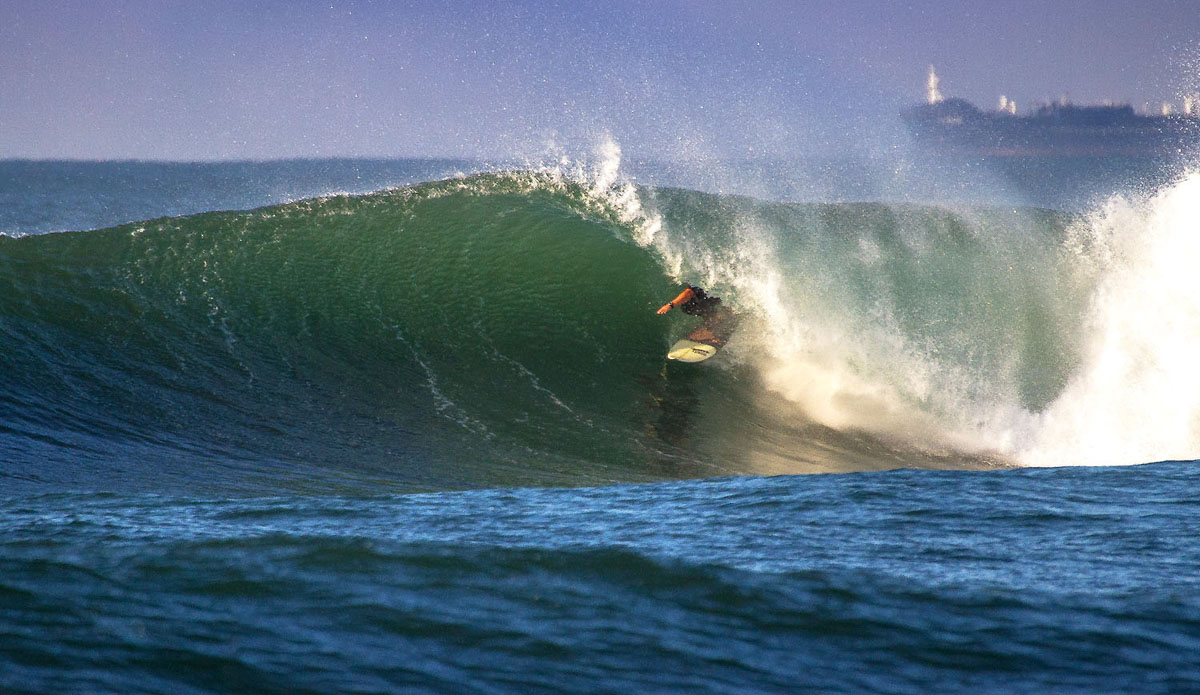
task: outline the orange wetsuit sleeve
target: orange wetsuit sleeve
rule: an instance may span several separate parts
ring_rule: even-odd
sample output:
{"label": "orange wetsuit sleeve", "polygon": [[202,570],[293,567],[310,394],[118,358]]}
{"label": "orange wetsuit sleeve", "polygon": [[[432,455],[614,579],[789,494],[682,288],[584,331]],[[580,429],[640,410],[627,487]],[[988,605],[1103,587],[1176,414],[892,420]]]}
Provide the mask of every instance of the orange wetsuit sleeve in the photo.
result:
{"label": "orange wetsuit sleeve", "polygon": [[694,297],[694,293],[691,288],[687,288],[674,299],[670,302],[670,306],[677,307],[688,302]]}

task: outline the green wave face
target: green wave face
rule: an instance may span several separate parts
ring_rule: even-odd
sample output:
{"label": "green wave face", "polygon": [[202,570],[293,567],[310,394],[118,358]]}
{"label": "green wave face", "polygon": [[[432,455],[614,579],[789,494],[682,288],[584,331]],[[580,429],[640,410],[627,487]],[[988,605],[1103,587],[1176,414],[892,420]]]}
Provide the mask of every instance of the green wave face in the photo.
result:
{"label": "green wave face", "polygon": [[628,478],[645,457],[634,417],[646,394],[645,382],[660,373],[669,324],[652,311],[674,288],[651,253],[628,242],[623,229],[571,186],[548,187],[517,177],[491,176],[431,184],[365,196],[319,199],[243,213],[212,213],[97,231],[2,240],[6,372],[16,375],[5,400],[12,418],[64,445],[102,453],[108,441],[165,447],[218,459],[237,458],[365,470],[415,485],[445,486]]}
{"label": "green wave face", "polygon": [[[838,370],[890,393],[891,405],[937,419],[958,402],[933,393],[943,388],[976,402],[995,389],[1030,410],[1043,408],[1061,389],[1078,358],[1069,338],[1087,283],[1064,274],[1057,252],[1068,222],[1048,213],[992,211],[959,212],[878,205],[782,205],[675,190],[641,191],[664,230],[651,243],[627,217],[580,186],[528,173],[473,176],[360,196],[317,199],[246,212],[211,213],[88,232],[0,239],[1,368],[10,376],[0,398],[10,448],[37,452],[13,474],[34,480],[145,479],[229,488],[361,486],[363,481],[408,489],[643,480],[729,473],[974,465],[980,461],[877,432],[861,421],[844,427],[815,417],[786,375],[788,365],[828,351]],[[671,276],[708,284],[747,319],[725,354],[705,365],[665,364],[665,348],[693,324],[688,316],[654,314],[681,287]],[[925,391],[906,384],[911,360],[939,365]]]}

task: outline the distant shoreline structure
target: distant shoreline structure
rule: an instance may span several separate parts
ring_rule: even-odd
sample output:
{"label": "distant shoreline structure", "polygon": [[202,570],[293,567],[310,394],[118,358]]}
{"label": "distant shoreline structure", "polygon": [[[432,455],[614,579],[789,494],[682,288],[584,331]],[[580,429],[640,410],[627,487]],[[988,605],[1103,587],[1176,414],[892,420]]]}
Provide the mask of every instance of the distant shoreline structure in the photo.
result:
{"label": "distant shoreline structure", "polygon": [[997,110],[985,111],[963,99],[943,97],[935,71],[931,65],[927,81],[925,102],[902,111],[901,116],[919,144],[940,153],[973,156],[1082,156],[1171,157],[1200,152],[1200,97],[1187,97],[1181,114],[1165,104],[1160,115],[1138,115],[1130,104],[1075,105],[1063,99],[1055,103],[1040,105],[1026,115],[1018,115],[1015,103],[1001,95]]}

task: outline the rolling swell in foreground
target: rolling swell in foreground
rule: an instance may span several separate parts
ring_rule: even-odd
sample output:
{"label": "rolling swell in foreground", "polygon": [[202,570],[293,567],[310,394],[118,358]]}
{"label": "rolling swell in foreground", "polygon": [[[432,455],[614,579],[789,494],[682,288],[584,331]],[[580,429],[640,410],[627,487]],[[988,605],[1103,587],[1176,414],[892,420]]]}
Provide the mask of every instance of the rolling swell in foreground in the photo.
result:
{"label": "rolling swell in foreground", "polygon": [[[975,208],[960,211],[888,204],[786,205],[672,189],[603,190],[541,173],[483,174],[356,196],[319,198],[245,212],[215,212],[86,232],[0,239],[0,368],[9,376],[0,397],[5,476],[37,488],[239,490],[430,489],[647,480],[711,475],[1084,462],[1034,455],[1081,436],[1070,427],[1074,394],[1096,378],[1094,330],[1113,310],[1096,299],[1129,255],[1114,255],[1140,209],[1172,214],[1169,202],[1192,185],[1089,218],[1042,211]],[[664,349],[692,323],[686,316],[657,317],[653,310],[679,289],[675,278],[706,284],[744,314],[743,328],[720,360],[702,366],[664,365]]]}

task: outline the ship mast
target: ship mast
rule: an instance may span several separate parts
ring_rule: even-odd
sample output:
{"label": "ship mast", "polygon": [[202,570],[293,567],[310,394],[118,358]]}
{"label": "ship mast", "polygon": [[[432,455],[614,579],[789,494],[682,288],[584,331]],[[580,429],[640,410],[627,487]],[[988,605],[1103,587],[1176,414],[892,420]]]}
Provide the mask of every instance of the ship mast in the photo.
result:
{"label": "ship mast", "polygon": [[939,79],[935,72],[934,66],[930,65],[927,81],[926,90],[926,96],[928,104],[933,105],[943,101],[943,97],[939,89]]}

